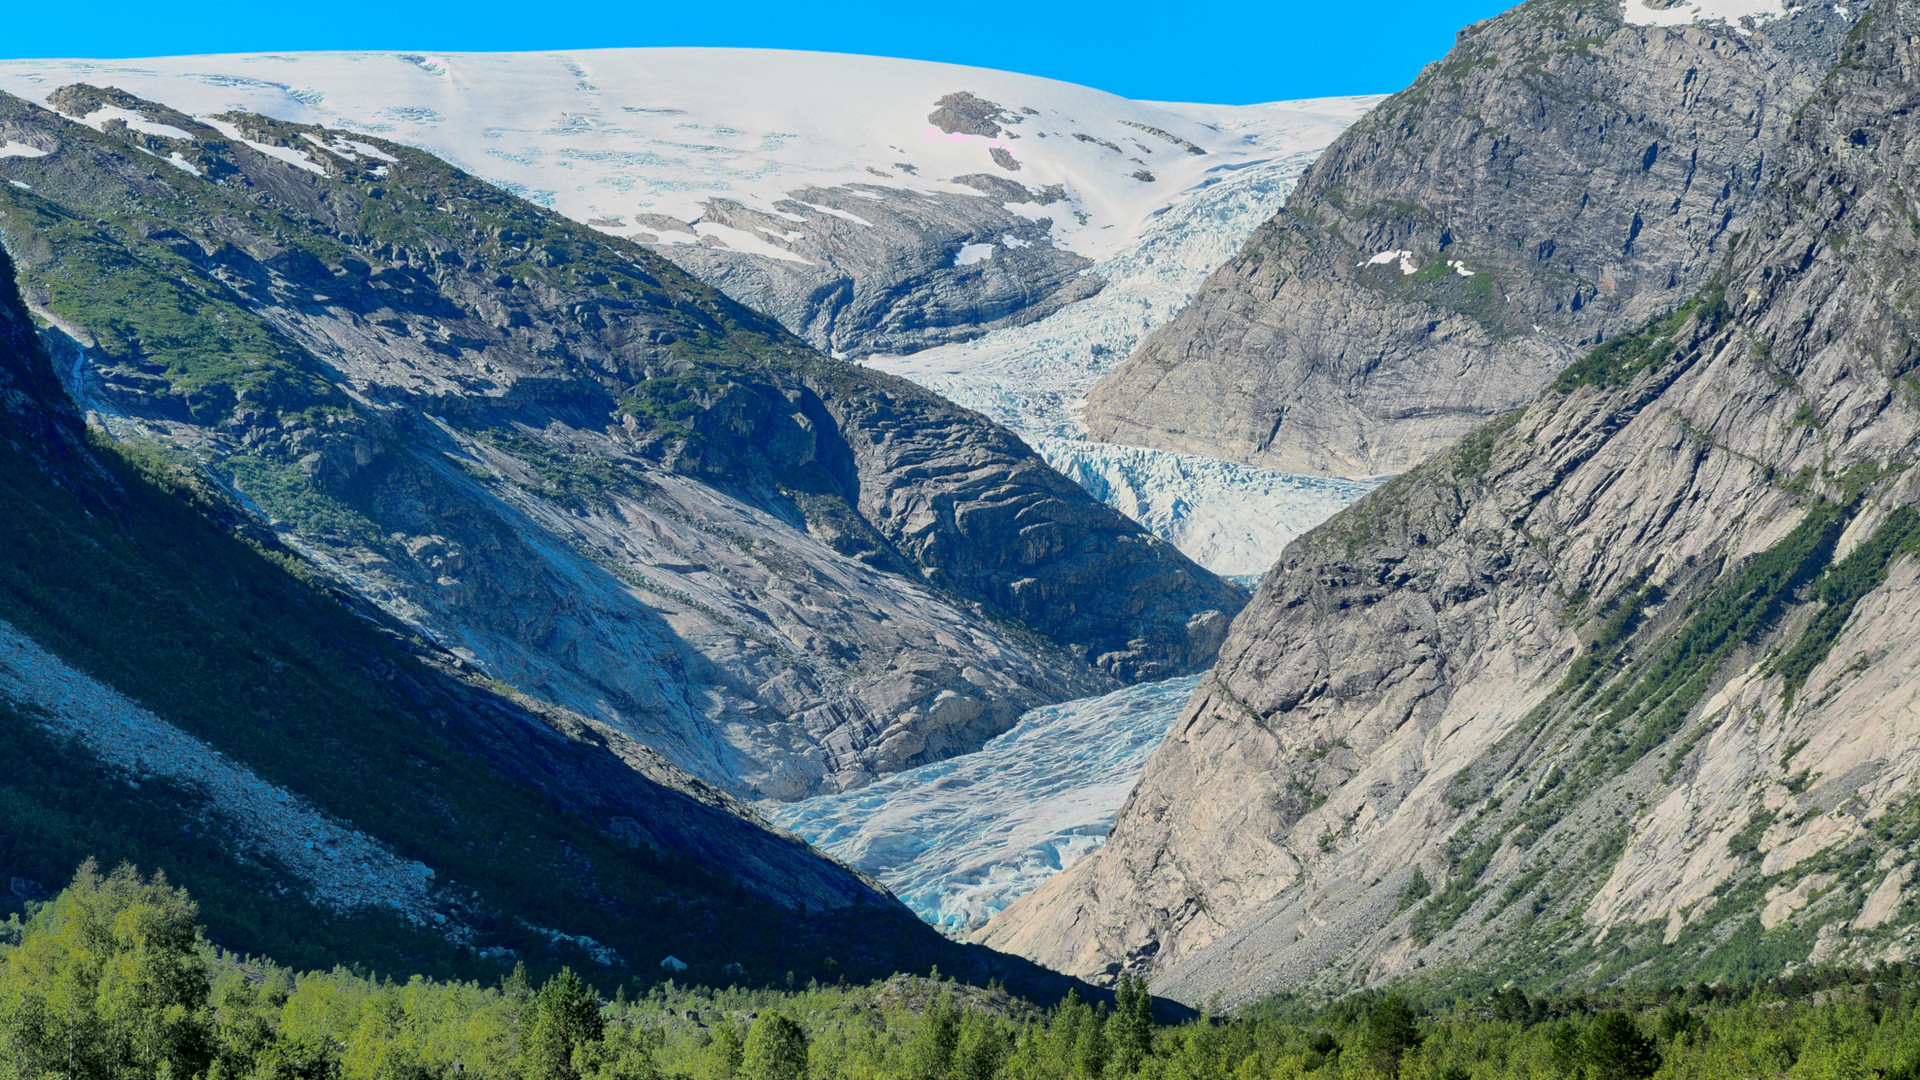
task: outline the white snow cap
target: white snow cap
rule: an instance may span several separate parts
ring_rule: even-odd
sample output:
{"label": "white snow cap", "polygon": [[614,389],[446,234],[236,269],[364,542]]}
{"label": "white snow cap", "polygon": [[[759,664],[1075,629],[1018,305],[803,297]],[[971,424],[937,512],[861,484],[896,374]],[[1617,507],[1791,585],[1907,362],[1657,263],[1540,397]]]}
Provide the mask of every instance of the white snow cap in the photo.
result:
{"label": "white snow cap", "polygon": [[[426,149],[489,181],[603,231],[658,243],[713,243],[777,258],[792,256],[762,238],[699,221],[708,199],[733,199],[775,214],[774,204],[812,185],[863,191],[905,190],[935,199],[983,193],[952,179],[976,173],[1003,178],[1039,193],[1060,185],[1059,201],[1014,204],[1051,221],[1056,243],[1097,260],[1122,249],[1152,218],[1203,185],[1273,156],[1276,144],[1325,145],[1373,100],[1333,99],[1248,106],[1189,105],[1135,101],[1075,84],[1001,71],[930,62],[782,50],[665,48],[529,53],[325,53],[230,55],[124,60],[0,60],[0,88],[43,104],[53,89],[75,82],[110,85],[201,118],[237,110],[377,135]],[[367,152],[344,139],[311,147],[313,154]],[[806,209],[792,227],[804,233],[808,218],[842,212]],[[282,159],[317,169],[307,154]],[[128,112],[130,127],[149,123]]]}
{"label": "white snow cap", "polygon": [[1722,21],[1736,25],[1741,18],[1749,17],[1760,21],[1785,14],[1785,0],[1682,0],[1669,6],[1663,6],[1663,0],[1624,0],[1623,16],[1629,24],[1652,26],[1675,26],[1704,21]]}

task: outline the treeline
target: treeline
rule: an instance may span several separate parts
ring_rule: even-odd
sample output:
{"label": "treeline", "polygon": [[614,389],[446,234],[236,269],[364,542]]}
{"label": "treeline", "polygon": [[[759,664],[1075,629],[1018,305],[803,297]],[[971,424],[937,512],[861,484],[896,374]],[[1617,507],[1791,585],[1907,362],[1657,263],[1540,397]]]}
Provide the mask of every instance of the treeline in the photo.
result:
{"label": "treeline", "polygon": [[1073,998],[1044,1010],[998,990],[903,976],[872,985],[717,990],[658,984],[632,996],[616,986],[611,999],[569,970],[534,986],[520,968],[490,986],[415,978],[402,983],[341,970],[303,974],[218,952],[200,936],[195,905],[183,891],[124,867],[104,876],[89,863],[59,897],[0,927],[0,1080],[843,1080],[1279,1080],[1283,1078],[1435,1080],[1788,1077],[1792,1080],[1920,1080],[1920,987],[1909,970],[1810,974],[1758,986],[1676,988],[1608,998],[1532,999],[1517,991],[1424,1011],[1399,996],[1360,995],[1315,1011],[1275,1003],[1234,1018],[1157,1025],[1144,987],[1124,980],[1112,1006]]}

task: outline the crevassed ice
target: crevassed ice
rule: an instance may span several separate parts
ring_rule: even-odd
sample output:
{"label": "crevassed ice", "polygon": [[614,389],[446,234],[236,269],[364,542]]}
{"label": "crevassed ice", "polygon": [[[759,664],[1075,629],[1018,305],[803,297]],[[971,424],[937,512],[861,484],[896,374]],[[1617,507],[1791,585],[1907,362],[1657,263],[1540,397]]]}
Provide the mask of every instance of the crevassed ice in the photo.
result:
{"label": "crevassed ice", "polygon": [[1203,676],[1189,676],[1030,711],[1013,728],[978,751],[894,775],[855,791],[762,808],[776,823],[881,880],[924,920],[951,932],[977,926],[1053,874],[1100,845],[1139,774]]}
{"label": "crevassed ice", "polygon": [[1177,315],[1208,275],[1233,255],[1259,225],[1272,217],[1321,148],[1302,148],[1288,130],[1266,130],[1248,120],[1249,139],[1264,140],[1274,156],[1254,163],[1218,168],[1205,185],[1165,211],[1123,250],[1092,268],[1108,284],[1101,292],[1030,325],[1004,329],[972,341],[901,356],[873,357],[864,362],[920,383],[1018,432],[1054,467],[1214,572],[1234,576],[1258,575],[1272,565],[1287,542],[1342,509],[1374,486],[1370,483],[1296,476],[1198,456],[1087,441],[1079,413],[1087,391],[1153,331]]}
{"label": "crevassed ice", "polygon": [[1206,457],[1127,446],[1048,437],[1037,440],[1033,446],[1048,463],[1096,497],[1136,520],[1218,575],[1256,578],[1274,564],[1286,544],[1370,491],[1378,482],[1291,475]]}

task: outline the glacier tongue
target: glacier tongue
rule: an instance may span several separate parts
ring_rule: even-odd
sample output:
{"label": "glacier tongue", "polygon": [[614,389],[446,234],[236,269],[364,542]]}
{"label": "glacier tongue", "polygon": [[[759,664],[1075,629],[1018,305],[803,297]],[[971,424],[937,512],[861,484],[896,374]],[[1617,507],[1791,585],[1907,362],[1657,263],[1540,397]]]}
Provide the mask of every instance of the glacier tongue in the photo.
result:
{"label": "glacier tongue", "polygon": [[1149,757],[1174,721],[1202,676],[1189,676],[1029,711],[1014,727],[975,752],[893,775],[855,791],[760,807],[777,824],[883,881],[923,919],[950,932],[975,927],[1053,874],[1099,845]]}
{"label": "glacier tongue", "polygon": [[1225,163],[1212,169],[1194,190],[1153,217],[1133,241],[1087,270],[1108,283],[1100,292],[1032,324],[999,330],[974,340],[901,355],[871,355],[862,362],[915,381],[1026,436],[1084,436],[1078,413],[1086,391],[1153,330],[1176,316],[1207,276],[1231,257],[1259,225],[1277,214],[1291,188],[1324,147],[1301,148],[1288,130],[1247,123],[1243,132],[1271,155],[1254,161]]}
{"label": "glacier tongue", "polygon": [[1273,152],[1263,160],[1219,166],[1195,192],[1161,212],[1132,243],[1091,268],[1109,284],[1099,293],[1029,325],[1004,329],[972,341],[899,356],[869,356],[864,363],[913,380],[1020,433],[1051,465],[1216,573],[1237,576],[1260,575],[1275,561],[1285,544],[1371,490],[1373,483],[1297,476],[1201,457],[1086,441],[1079,414],[1086,391],[1153,331],[1181,311],[1205,277],[1232,256],[1259,225],[1277,214],[1294,184],[1318,154],[1320,148],[1303,149],[1292,130],[1248,117],[1241,122],[1245,137]]}
{"label": "glacier tongue", "polygon": [[1376,486],[1376,482],[1290,475],[1211,458],[1136,447],[1051,437],[1033,440],[1033,447],[1048,463],[1102,501],[1128,515],[1215,573],[1238,578],[1258,577],[1275,563],[1286,543],[1338,512]]}
{"label": "glacier tongue", "polygon": [[[1303,150],[1290,132],[1248,122],[1247,137],[1268,142],[1272,157],[1216,170],[1191,194],[1156,217],[1137,239],[1093,268],[1108,284],[1101,292],[1033,324],[1000,330],[974,341],[864,362],[921,383],[1019,433],[1056,469],[1216,572],[1252,582],[1274,562],[1284,544],[1371,490],[1370,482],[1294,476],[1208,458],[1088,441],[1077,414],[1086,391],[1152,331],[1179,313],[1201,281],[1276,212],[1319,148]],[[1115,814],[1202,676],[1192,676],[1034,710],[982,750],[892,776],[858,790],[763,808],[773,821],[884,881],[920,917],[952,933],[974,927],[1103,842]]]}

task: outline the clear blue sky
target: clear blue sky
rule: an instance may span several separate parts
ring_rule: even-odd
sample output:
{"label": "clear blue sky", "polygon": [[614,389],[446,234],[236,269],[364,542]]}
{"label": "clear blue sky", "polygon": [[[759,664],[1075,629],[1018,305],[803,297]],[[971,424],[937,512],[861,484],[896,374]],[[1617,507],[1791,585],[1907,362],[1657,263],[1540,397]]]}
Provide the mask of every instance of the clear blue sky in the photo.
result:
{"label": "clear blue sky", "polygon": [[1502,11],[1518,0],[1212,0],[1204,3],[1077,0],[875,2],[868,0],[609,2],[605,0],[305,0],[144,0],[93,0],[84,4],[21,0],[10,7],[0,54],[9,57],[124,57],[191,53],[351,49],[459,51],[678,45],[755,46],[876,54],[973,64],[1065,79],[1137,98],[1232,103],[1398,90],[1449,48],[1459,27]]}

